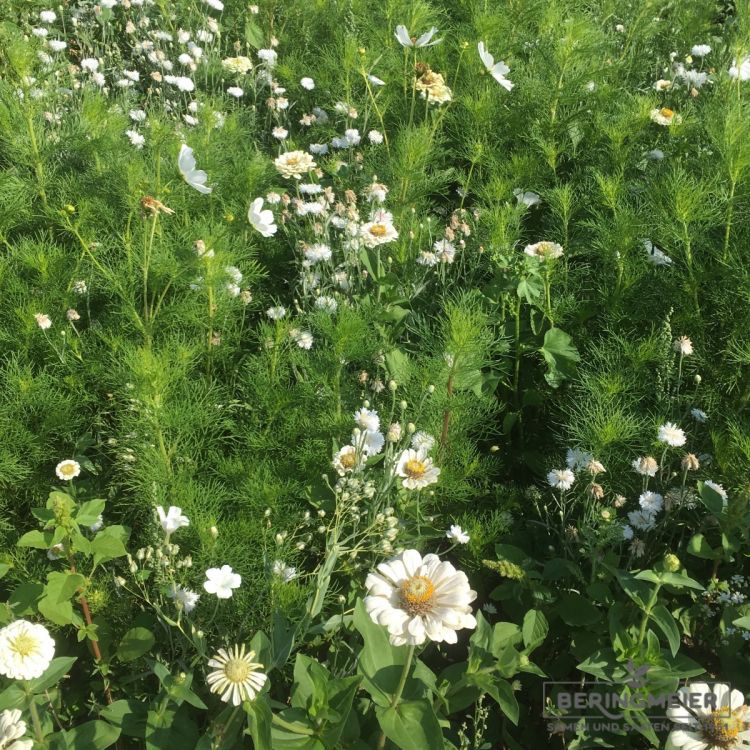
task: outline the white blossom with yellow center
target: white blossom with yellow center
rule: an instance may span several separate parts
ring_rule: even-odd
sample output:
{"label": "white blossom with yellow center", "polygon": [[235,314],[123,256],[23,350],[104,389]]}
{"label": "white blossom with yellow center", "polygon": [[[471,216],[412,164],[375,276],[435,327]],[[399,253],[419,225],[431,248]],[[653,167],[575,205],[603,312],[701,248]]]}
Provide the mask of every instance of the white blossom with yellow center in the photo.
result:
{"label": "white blossom with yellow center", "polygon": [[278,172],[285,177],[299,180],[304,175],[315,169],[317,165],[310,154],[297,150],[283,153],[275,159],[274,163]]}
{"label": "white blossom with yellow center", "polygon": [[0,674],[13,679],[30,680],[41,676],[47,669],[54,655],[55,644],[44,625],[29,622],[25,620],[16,620],[0,630]]}
{"label": "white blossom with yellow center", "polygon": [[375,622],[386,627],[393,645],[418,645],[428,641],[453,643],[457,642],[457,631],[464,628],[475,629],[476,623],[470,604],[478,595],[471,589],[465,573],[456,570],[450,562],[440,560],[436,554],[428,554],[423,558],[417,550],[406,550],[400,555],[378,566],[377,571],[368,575],[366,582],[368,593],[364,601],[366,611]]}
{"label": "white blossom with yellow center", "polygon": [[402,478],[402,486],[407,489],[420,489],[437,482],[441,470],[433,465],[432,461],[428,456],[426,450],[422,449],[417,450],[407,449],[402,452],[396,463],[395,470],[396,475]]}
{"label": "white blossom with yellow center", "polygon": [[254,661],[256,655],[254,651],[246,651],[246,645],[234,645],[228,649],[219,649],[218,653],[207,663],[214,670],[208,674],[206,680],[211,692],[219,695],[222,701],[238,706],[244,701],[252,701],[262,689],[268,678],[263,665]]}

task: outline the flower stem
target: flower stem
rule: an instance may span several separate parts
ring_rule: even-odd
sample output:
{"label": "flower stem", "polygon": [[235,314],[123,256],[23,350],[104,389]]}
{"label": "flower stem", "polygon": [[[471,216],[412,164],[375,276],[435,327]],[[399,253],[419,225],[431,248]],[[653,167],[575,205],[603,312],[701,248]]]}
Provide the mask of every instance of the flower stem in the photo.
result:
{"label": "flower stem", "polygon": [[30,700],[29,705],[35,736],[38,743],[43,744],[44,740],[44,735],[38,711],[33,695]]}
{"label": "flower stem", "polygon": [[[397,707],[400,702],[403,691],[408,677],[415,650],[415,645],[410,645],[408,649],[407,655],[399,682],[390,704],[389,709],[393,709]],[[381,750],[385,747],[386,739],[385,733],[381,731],[377,746],[377,750]]]}

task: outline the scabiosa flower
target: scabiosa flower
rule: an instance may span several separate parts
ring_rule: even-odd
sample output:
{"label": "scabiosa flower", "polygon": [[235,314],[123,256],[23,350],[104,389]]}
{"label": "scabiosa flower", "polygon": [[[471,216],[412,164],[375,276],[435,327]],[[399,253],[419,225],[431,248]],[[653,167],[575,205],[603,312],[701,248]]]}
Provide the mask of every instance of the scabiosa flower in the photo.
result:
{"label": "scabiosa flower", "polygon": [[13,622],[0,630],[0,674],[11,679],[28,680],[40,677],[47,669],[54,656],[55,644],[48,631],[43,625],[29,622],[21,619]]}
{"label": "scabiosa flower", "polygon": [[433,465],[432,461],[424,450],[407,449],[402,452],[395,465],[395,474],[402,478],[402,486],[410,490],[423,488],[437,482],[441,470]]}
{"label": "scabiosa flower", "polygon": [[230,565],[224,565],[220,568],[211,568],[206,571],[206,580],[203,585],[205,591],[211,594],[215,594],[219,599],[227,599],[232,597],[234,589],[239,588],[242,580],[240,575],[234,572]]}
{"label": "scabiosa flower", "polygon": [[314,340],[314,338],[311,332],[307,331],[294,330],[290,332],[295,342],[300,349],[311,350]]}
{"label": "scabiosa flower", "polygon": [[655,524],[655,515],[643,509],[628,512],[628,518],[631,526],[640,530],[649,530],[653,528]]}
{"label": "scabiosa flower", "polygon": [[187,613],[192,612],[195,608],[200,597],[199,594],[188,589],[179,586],[173,583],[169,587],[167,591],[167,596],[175,601],[176,605]]}
{"label": "scabiosa flower", "polygon": [[85,58],[80,61],[80,66],[82,70],[89,72],[94,72],[98,70],[99,64],[98,59],[94,58]]}
{"label": "scabiosa flower", "polygon": [[706,44],[696,44],[691,49],[691,55],[695,57],[703,57],[707,55],[711,52],[712,48]]}
{"label": "scabiosa flower", "polygon": [[622,538],[627,541],[632,540],[634,536],[634,532],[633,528],[629,525],[622,525]]}
{"label": "scabiosa flower", "polygon": [[48,41],[48,47],[54,52],[60,52],[67,47],[67,43],[61,40],[53,39]]}
{"label": "scabiosa flower", "polygon": [[125,134],[128,138],[132,146],[133,146],[137,149],[142,149],[145,142],[145,138],[142,134],[135,130],[127,130]]}
{"label": "scabiosa flower", "polygon": [[373,129],[368,132],[367,136],[369,141],[374,145],[378,145],[382,144],[384,140],[384,136],[380,131]]}
{"label": "scabiosa flower", "polygon": [[658,441],[673,447],[680,447],[684,445],[686,441],[686,436],[683,430],[673,423],[668,422],[658,428]]}
{"label": "scabiosa flower", "polygon": [[273,137],[279,140],[285,140],[288,136],[288,130],[280,126],[278,126],[273,128],[272,133]]}
{"label": "scabiosa flower", "polygon": [[277,170],[283,177],[299,180],[304,175],[315,169],[317,166],[311,155],[299,150],[286,152],[275,159],[274,163]]}
{"label": "scabiosa flower", "polygon": [[278,56],[277,52],[274,49],[268,48],[264,49],[259,49],[257,52],[257,57],[264,63],[269,67],[273,67],[276,63]]}
{"label": "scabiosa flower", "polygon": [[227,89],[227,93],[231,96],[238,99],[244,95],[244,92],[242,88],[236,86],[232,86]]}
{"label": "scabiosa flower", "polygon": [[525,254],[543,261],[556,259],[562,257],[564,250],[560,244],[547,241],[543,241],[528,245],[524,250]]}
{"label": "scabiosa flower", "polygon": [[442,262],[450,264],[454,262],[456,250],[455,245],[446,239],[439,239],[433,245],[433,249],[435,252],[437,259]]}
{"label": "scabiosa flower", "polygon": [[476,622],[470,605],[476,597],[476,592],[471,590],[466,574],[455,569],[451,563],[440,560],[436,554],[421,555],[417,550],[406,550],[398,556],[377,566],[377,572],[368,574],[365,585],[368,591],[364,601],[365,609],[374,622],[386,627],[391,645],[419,645],[428,640],[438,642],[457,643],[457,630],[476,628]]}
{"label": "scabiosa flower", "polygon": [[51,10],[44,10],[39,13],[40,22],[48,24],[54,23],[57,17],[55,12]]}
{"label": "scabiosa flower", "polygon": [[568,449],[566,455],[566,463],[568,467],[574,471],[585,467],[594,459],[593,454],[577,449]]}
{"label": "scabiosa flower", "polygon": [[664,504],[662,495],[650,491],[646,491],[639,496],[639,505],[641,509],[648,513],[655,514],[659,512],[663,509]]}
{"label": "scabiosa flower", "polygon": [[695,421],[700,423],[704,423],[708,420],[708,416],[706,412],[700,409],[696,408],[691,408],[691,415]]}
{"label": "scabiosa flower", "polygon": [[74,460],[70,459],[59,462],[55,469],[56,476],[61,480],[65,481],[69,481],[79,476],[81,471],[80,464]]}
{"label": "scabiosa flower", "polygon": [[329,313],[335,313],[337,309],[338,304],[335,298],[325,295],[321,295],[315,299],[315,307]]}
{"label": "scabiosa flower", "polygon": [[275,321],[283,319],[286,315],[286,308],[282,306],[274,306],[276,307],[271,307],[266,310],[266,314],[270,319]]}
{"label": "scabiosa flower", "polygon": [[694,351],[692,342],[690,338],[685,336],[683,336],[674,340],[673,345],[673,350],[683,356],[687,356],[692,355]]}
{"label": "scabiosa flower", "polygon": [[378,431],[380,427],[380,420],[376,411],[363,407],[354,413],[354,420],[358,427],[364,430]]}
{"label": "scabiosa flower", "polygon": [[460,525],[451,525],[450,529],[446,533],[446,538],[459,544],[467,544],[470,540],[470,535],[463,531]]}
{"label": "scabiosa flower", "polygon": [[34,315],[36,322],[40,329],[45,330],[49,329],[52,325],[52,322],[48,315],[40,313]]}
{"label": "scabiosa flower", "polygon": [[552,488],[566,491],[571,488],[575,480],[575,474],[569,469],[560,469],[556,470],[551,470],[547,475],[547,482]]}
{"label": "scabiosa flower", "polygon": [[306,247],[302,250],[306,260],[311,264],[315,264],[331,260],[332,254],[331,249],[327,244],[317,243]]}
{"label": "scabiosa flower", "polygon": [[411,447],[416,450],[422,450],[425,452],[429,452],[435,446],[435,437],[424,431],[418,431],[412,436]]}
{"label": "scabiosa flower", "polygon": [[643,476],[654,477],[656,474],[659,468],[657,461],[653,457],[647,456],[645,457],[639,457],[632,462],[633,469],[639,474]]}
{"label": "scabiosa flower", "polygon": [[156,509],[160,524],[167,535],[170,535],[180,528],[189,526],[190,522],[188,517],[182,514],[182,509],[177,506],[170,506],[166,514],[163,507],[159,505]]}
{"label": "scabiosa flower", "polygon": [[219,695],[223,702],[238,706],[243,702],[254,700],[263,688],[268,678],[263,671],[264,665],[254,661],[256,657],[254,650],[246,651],[245,644],[232,647],[227,650],[221,648],[216,655],[208,661],[208,666],[214,669],[207,676],[206,680],[211,692]]}

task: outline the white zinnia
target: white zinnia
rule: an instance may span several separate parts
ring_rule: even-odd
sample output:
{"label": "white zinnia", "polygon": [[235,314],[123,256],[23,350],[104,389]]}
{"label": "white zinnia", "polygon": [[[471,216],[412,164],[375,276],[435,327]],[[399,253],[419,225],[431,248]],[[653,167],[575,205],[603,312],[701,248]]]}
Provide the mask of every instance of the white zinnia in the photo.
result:
{"label": "white zinnia", "polygon": [[246,651],[246,645],[236,645],[228,649],[219,649],[218,653],[208,661],[208,666],[214,669],[207,676],[206,680],[211,692],[219,695],[223,702],[238,706],[245,701],[252,701],[262,690],[268,678],[263,671],[264,665],[254,661],[256,657],[254,650]]}
{"label": "white zinnia", "polygon": [[658,441],[664,443],[672,447],[680,447],[684,445],[686,441],[686,437],[684,431],[675,424],[670,422],[668,422],[658,428]]}
{"label": "white zinnia", "polygon": [[566,469],[551,470],[547,475],[547,482],[552,488],[566,491],[571,488],[575,480],[575,476],[572,470],[566,468]]}
{"label": "white zinnia", "polygon": [[456,570],[450,562],[440,560],[436,554],[429,554],[424,557],[416,550],[406,550],[398,556],[377,566],[377,572],[370,573],[366,580],[367,595],[364,601],[365,608],[373,621],[387,628],[391,645],[419,645],[428,640],[438,642],[457,643],[457,630],[465,628],[472,629],[476,627],[476,620],[472,613],[471,603],[476,597],[476,592],[471,589],[465,573]]}
{"label": "white zinnia", "polygon": [[283,153],[275,159],[274,163],[278,172],[285,177],[299,180],[303,175],[308,173],[314,169],[317,165],[310,154],[297,150]]}
{"label": "white zinnia", "polygon": [[402,486],[408,490],[420,489],[437,482],[441,470],[435,466],[424,450],[407,449],[402,452],[395,465],[395,474],[402,478]]}
{"label": "white zinnia", "polygon": [[157,506],[156,509],[160,524],[167,535],[170,535],[180,528],[189,526],[190,522],[188,517],[182,514],[182,509],[177,506],[170,506],[165,514],[163,506]]}
{"label": "white zinnia", "polygon": [[262,197],[258,197],[252,203],[248,211],[248,220],[253,227],[264,237],[270,237],[276,234],[278,228],[275,222],[273,212],[269,209],[263,209],[263,205],[264,201]]}
{"label": "white zinnia", "polygon": [[74,460],[70,459],[59,462],[55,469],[56,476],[63,481],[69,481],[79,476],[81,469],[80,464]]}
{"label": "white zinnia", "polygon": [[55,644],[48,631],[43,625],[20,619],[13,622],[0,630],[0,674],[12,679],[29,680],[37,678],[44,674],[53,658],[55,650]]}
{"label": "white zinnia", "polygon": [[203,585],[205,590],[210,594],[214,594],[220,599],[227,599],[232,597],[234,589],[238,588],[241,584],[241,576],[233,571],[230,565],[224,565],[220,568],[211,568],[206,571],[206,580]]}
{"label": "white zinnia", "polygon": [[22,713],[20,709],[5,709],[0,714],[0,747],[3,750],[33,750],[33,740],[23,740],[19,739],[26,733],[27,729],[26,723],[21,719]]}

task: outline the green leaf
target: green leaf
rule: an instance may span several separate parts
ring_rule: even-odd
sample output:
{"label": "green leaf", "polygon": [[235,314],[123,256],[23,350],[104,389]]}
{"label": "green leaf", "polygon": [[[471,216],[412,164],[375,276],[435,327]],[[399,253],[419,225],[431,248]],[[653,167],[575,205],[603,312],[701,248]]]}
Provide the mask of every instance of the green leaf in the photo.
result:
{"label": "green leaf", "polygon": [[700,499],[706,508],[713,514],[717,516],[721,516],[726,504],[726,502],[723,496],[703,482],[698,482],[697,486]]}
{"label": "green leaf", "polygon": [[405,701],[392,708],[376,707],[376,714],[381,728],[386,736],[402,750],[440,750],[445,747],[440,725],[431,704],[424,699],[414,701]]}
{"label": "green leaf", "polygon": [[684,573],[679,573],[663,572],[659,575],[663,584],[680,588],[685,587],[703,591],[704,589],[703,585],[688,576]]}
{"label": "green leaf", "polygon": [[129,530],[122,526],[114,525],[106,527],[97,533],[92,542],[91,547],[94,557],[94,564],[95,566],[113,559],[127,555],[125,544],[129,536]]}
{"label": "green leaf", "polygon": [[714,560],[721,557],[721,553],[713,550],[702,534],[694,534],[689,541],[687,548],[687,552],[692,555],[700,558]]}
{"label": "green leaf", "polygon": [[398,382],[404,382],[408,379],[411,367],[408,355],[399,349],[393,349],[385,355],[386,366],[390,377]]}
{"label": "green leaf", "polygon": [[116,701],[102,709],[99,715],[120,729],[122,734],[142,739],[145,738],[145,734],[148,709],[147,705],[141,701],[134,699],[125,699]]}
{"label": "green leaf", "polygon": [[522,636],[525,647],[529,649],[533,649],[543,642],[548,632],[549,628],[546,618],[541,611],[535,610],[529,610],[524,617],[522,628]]}
{"label": "green leaf", "polygon": [[36,612],[39,599],[44,595],[44,586],[39,583],[24,583],[14,589],[9,598],[8,603],[12,608],[15,615],[20,616],[31,614]]}
{"label": "green leaf", "polygon": [[77,657],[57,657],[52,660],[43,674],[39,677],[29,681],[27,685],[29,691],[34,694],[42,693],[57,684],[70,670],[73,664],[77,661]]}
{"label": "green leaf", "polygon": [[750,630],[750,616],[745,616],[733,621],[732,620],[732,624],[738,627],[741,627],[745,629]]}
{"label": "green leaf", "polygon": [[54,535],[52,531],[43,532],[38,530],[26,532],[15,544],[19,547],[27,547],[48,550],[53,544],[52,540]]}
{"label": "green leaf", "polygon": [[664,605],[658,604],[651,610],[650,617],[656,624],[665,636],[668,642],[672,656],[675,657],[679,649],[681,640],[679,630],[673,616]]}
{"label": "green leaf", "polygon": [[591,625],[598,622],[602,619],[602,615],[598,608],[587,599],[578,593],[572,592],[565,592],[561,594],[556,606],[556,610],[564,622],[568,625],[576,627]]}
{"label": "green leaf", "polygon": [[245,21],[245,40],[247,44],[256,49],[260,49],[264,46],[265,38],[262,30],[255,22],[249,14]]}
{"label": "green leaf", "polygon": [[102,499],[96,499],[85,502],[81,505],[75,517],[76,522],[82,526],[92,526],[97,522],[105,507],[106,501]]}
{"label": "green leaf", "polygon": [[83,724],[65,732],[65,738],[71,750],[103,750],[114,744],[120,736],[120,729],[103,721],[95,720]]}
{"label": "green leaf", "polygon": [[540,350],[549,368],[544,377],[553,388],[559,387],[563,381],[574,375],[577,364],[580,360],[580,356],[569,335],[560,329],[552,327],[545,334],[543,345]]}
{"label": "green leaf", "polygon": [[117,649],[116,656],[122,662],[128,662],[133,661],[147,653],[153,646],[155,642],[155,637],[151,631],[144,627],[136,627],[127,631],[123,637]]}
{"label": "green leaf", "polygon": [[39,612],[50,621],[59,625],[67,625],[76,623],[81,621],[80,616],[73,611],[71,599],[84,586],[86,579],[82,574],[66,572],[50,572],[47,577],[48,581],[44,588],[44,596],[39,600],[38,605]]}
{"label": "green leaf", "polygon": [[528,304],[532,305],[540,299],[544,289],[544,281],[538,273],[529,273],[519,281],[516,292],[519,298],[526,300]]}
{"label": "green leaf", "polygon": [[25,706],[27,702],[27,697],[25,692],[16,684],[12,684],[0,693],[0,711],[11,709],[21,708]]}

